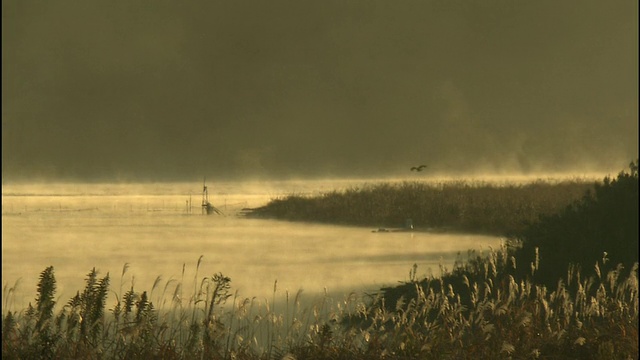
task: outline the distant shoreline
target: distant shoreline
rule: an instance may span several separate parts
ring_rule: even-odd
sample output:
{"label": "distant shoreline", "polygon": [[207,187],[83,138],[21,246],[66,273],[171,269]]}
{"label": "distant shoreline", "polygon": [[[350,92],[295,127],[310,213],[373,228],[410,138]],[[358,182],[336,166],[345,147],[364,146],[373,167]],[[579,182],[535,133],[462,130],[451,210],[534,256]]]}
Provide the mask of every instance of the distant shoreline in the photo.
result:
{"label": "distant shoreline", "polygon": [[376,229],[403,229],[406,221],[412,221],[414,231],[445,232],[456,232],[505,236],[513,235],[542,216],[557,213],[573,202],[583,197],[594,188],[596,181],[574,180],[548,182],[539,180],[531,183],[499,185],[482,182],[427,183],[423,182],[379,183],[353,187],[343,190],[335,190],[313,195],[299,195],[295,194],[273,199],[266,205],[244,210],[242,215],[251,218],[259,218],[372,227]]}

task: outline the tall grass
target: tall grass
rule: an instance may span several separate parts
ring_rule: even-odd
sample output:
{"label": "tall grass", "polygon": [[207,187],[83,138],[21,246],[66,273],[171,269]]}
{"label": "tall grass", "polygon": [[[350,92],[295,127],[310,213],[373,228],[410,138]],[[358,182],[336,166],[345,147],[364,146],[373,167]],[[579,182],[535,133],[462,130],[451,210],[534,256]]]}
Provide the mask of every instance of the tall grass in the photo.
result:
{"label": "tall grass", "polygon": [[273,200],[263,207],[257,208],[246,215],[253,217],[260,217],[299,221],[307,221],[379,227],[402,227],[407,219],[411,219],[417,228],[426,229],[440,229],[492,234],[504,236],[519,232],[542,216],[556,213],[574,201],[582,197],[586,191],[595,188],[593,183],[577,180],[554,182],[541,180],[525,184],[505,184],[501,185],[482,182],[471,183],[462,181],[438,183],[414,182],[369,184],[340,191],[331,191],[318,196],[291,195]]}
{"label": "tall grass", "polygon": [[[380,293],[367,295],[351,293],[337,300],[326,295],[306,306],[301,306],[302,292],[292,293],[279,291],[275,283],[272,299],[244,298],[231,290],[231,279],[219,273],[198,279],[198,288],[187,301],[179,297],[180,283],[167,300],[165,292],[157,299],[167,307],[155,308],[148,291],[137,292],[133,286],[117,297],[116,305],[108,309],[104,301],[109,284],[109,275],[100,278],[95,268],[87,274],[85,288],[55,312],[55,280],[53,267],[46,268],[40,276],[35,304],[22,311],[3,313],[2,332],[2,356],[9,359],[36,358],[76,359],[81,358],[125,359],[152,358],[175,359],[439,359],[514,358],[575,359],[635,359],[638,355],[638,292],[637,263],[626,277],[618,266],[596,277],[581,277],[580,272],[571,268],[553,289],[511,275],[510,270],[516,266],[504,247],[484,254],[471,253],[452,270],[443,269],[441,276],[419,280],[415,277],[401,287],[381,289]],[[285,297],[276,309],[276,297]]]}
{"label": "tall grass", "polygon": [[405,284],[414,289],[413,294],[397,289],[384,289],[402,295],[390,304],[392,297],[384,296],[359,317],[366,326],[362,328],[370,342],[380,349],[379,353],[387,352],[411,358],[440,358],[445,359],[486,358],[629,359],[638,357],[638,295],[637,262],[625,281],[618,281],[619,269],[612,270],[600,278],[581,278],[579,272],[570,272],[567,277],[559,279],[554,289],[512,277],[505,269],[514,265],[505,251],[499,250],[457,269],[443,277]]}

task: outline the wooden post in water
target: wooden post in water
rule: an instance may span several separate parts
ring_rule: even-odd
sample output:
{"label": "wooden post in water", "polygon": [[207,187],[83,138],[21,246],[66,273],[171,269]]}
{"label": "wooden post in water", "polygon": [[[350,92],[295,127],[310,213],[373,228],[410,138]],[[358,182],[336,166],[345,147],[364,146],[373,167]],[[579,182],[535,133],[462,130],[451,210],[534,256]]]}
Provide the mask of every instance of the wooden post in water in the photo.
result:
{"label": "wooden post in water", "polygon": [[208,194],[208,190],[206,184],[206,176],[203,180],[203,184],[202,201],[202,214],[209,214],[209,207]]}
{"label": "wooden post in water", "polygon": [[214,212],[221,215],[223,214],[209,202],[208,193],[208,189],[205,182],[206,178],[203,180],[203,184],[202,205],[202,214],[206,214],[208,215],[214,213]]}

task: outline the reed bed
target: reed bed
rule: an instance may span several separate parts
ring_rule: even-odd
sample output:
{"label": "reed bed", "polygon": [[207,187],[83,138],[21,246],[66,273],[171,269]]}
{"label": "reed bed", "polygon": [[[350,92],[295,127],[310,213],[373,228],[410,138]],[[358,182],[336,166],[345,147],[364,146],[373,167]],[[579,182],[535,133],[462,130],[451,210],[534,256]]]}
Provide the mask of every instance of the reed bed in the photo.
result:
{"label": "reed bed", "polygon": [[594,183],[579,179],[561,181],[550,181],[540,180],[525,184],[503,184],[459,181],[447,182],[411,182],[366,184],[340,191],[332,191],[316,196],[294,194],[272,200],[263,207],[253,209],[246,216],[288,220],[377,227],[403,227],[407,219],[411,219],[417,230],[449,230],[507,236],[521,231],[542,216],[556,213],[583,196],[588,191],[593,189]]}
{"label": "reed bed", "polygon": [[[638,265],[625,272],[621,266],[605,269],[605,264],[600,261],[601,277],[582,278],[574,268],[551,289],[511,275],[512,260],[505,247],[482,254],[472,254],[450,271],[443,268],[440,276],[419,280],[415,277],[398,287],[383,289],[377,294],[349,294],[337,300],[326,295],[303,307],[302,293],[282,293],[274,282],[273,299],[244,298],[231,290],[231,280],[220,273],[193,279],[198,283],[197,290],[187,296],[182,295],[183,282],[156,283],[150,291],[136,291],[132,285],[126,291],[117,293],[115,306],[108,308],[105,301],[110,290],[110,274],[100,277],[94,268],[86,276],[86,288],[60,306],[55,299],[56,282],[53,268],[49,267],[41,273],[34,303],[24,310],[3,312],[2,333],[2,357],[9,359],[39,358],[46,359],[138,359],[142,358],[187,359],[472,359],[480,358],[547,359],[632,359],[638,358]],[[153,304],[151,298],[156,298],[160,306]]]}
{"label": "reed bed", "polygon": [[[94,268],[85,276],[86,287],[57,310],[56,283],[53,266],[41,272],[33,305],[19,311],[8,310],[15,287],[3,286],[2,357],[9,359],[151,359],[589,359],[636,359],[640,356],[638,345],[638,161],[630,163],[630,172],[621,172],[616,179],[607,178],[588,193],[586,183],[533,184],[501,187],[463,184],[434,186],[421,183],[387,184],[330,193],[314,198],[294,196],[275,201],[252,213],[256,216],[290,216],[300,221],[324,213],[328,214],[315,220],[348,222],[401,221],[408,217],[434,227],[505,232],[530,221],[534,222],[505,246],[482,253],[469,252],[466,261],[460,258],[452,270],[441,267],[440,275],[418,279],[416,266],[410,270],[410,281],[370,294],[349,294],[338,300],[326,295],[308,306],[302,306],[301,293],[284,292],[285,301],[276,301],[277,281],[273,286],[273,299],[244,298],[232,291],[231,279],[219,273],[199,278],[200,257],[197,263],[192,294],[184,294],[184,281],[169,280],[162,288],[159,277],[150,291],[123,290],[123,278],[129,266],[124,265],[114,307],[105,305],[111,282],[109,274],[101,278]],[[500,215],[519,224],[509,228]],[[614,247],[610,255],[601,247]]]}

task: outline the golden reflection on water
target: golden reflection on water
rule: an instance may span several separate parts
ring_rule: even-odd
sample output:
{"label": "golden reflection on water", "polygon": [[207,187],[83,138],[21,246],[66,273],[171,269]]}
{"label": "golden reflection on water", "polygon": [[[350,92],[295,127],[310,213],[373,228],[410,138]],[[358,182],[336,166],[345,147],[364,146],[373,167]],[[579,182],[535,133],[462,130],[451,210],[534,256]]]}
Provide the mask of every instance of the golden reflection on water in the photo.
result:
{"label": "golden reflection on water", "polygon": [[[323,187],[295,184],[287,188],[265,187],[261,190],[254,184],[225,188],[219,185],[210,193],[212,202],[226,214],[205,216],[200,213],[200,194],[186,184],[89,185],[82,184],[73,186],[31,187],[3,187],[2,208],[2,274],[3,288],[10,288],[20,278],[18,290],[11,298],[13,310],[20,310],[35,298],[38,274],[49,265],[53,265],[57,281],[59,302],[64,303],[83,287],[86,275],[94,266],[103,277],[108,271],[111,279],[111,290],[119,294],[134,285],[136,291],[151,291],[155,279],[162,278],[151,299],[159,305],[170,297],[178,283],[182,283],[184,295],[192,294],[197,271],[198,281],[219,271],[232,279],[232,287],[243,297],[271,298],[276,279],[280,290],[294,292],[303,288],[305,293],[371,291],[409,279],[409,272],[415,262],[418,266],[418,275],[439,274],[439,263],[451,268],[458,252],[466,255],[467,250],[499,246],[501,240],[496,237],[418,232],[374,233],[368,228],[325,225],[239,218],[235,215],[241,208],[262,205],[272,198],[294,192],[312,192],[319,188],[329,190],[330,184]],[[203,256],[200,268],[195,269],[199,256]],[[192,212],[187,211],[191,196]],[[123,277],[124,264],[130,265]]]}

